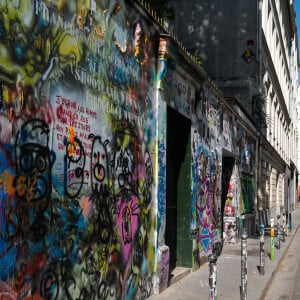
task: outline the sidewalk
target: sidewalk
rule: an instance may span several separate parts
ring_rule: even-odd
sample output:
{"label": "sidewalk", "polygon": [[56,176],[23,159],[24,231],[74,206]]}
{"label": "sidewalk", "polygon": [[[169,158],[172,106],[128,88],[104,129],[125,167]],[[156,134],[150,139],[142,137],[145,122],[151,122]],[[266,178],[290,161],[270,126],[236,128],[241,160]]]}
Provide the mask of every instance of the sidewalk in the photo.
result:
{"label": "sidewalk", "polygon": [[[278,266],[279,266],[284,253],[287,249],[294,236],[300,224],[300,209],[298,206],[292,213],[292,230],[284,243],[281,240],[281,245],[280,249],[275,248],[275,260],[271,261],[269,257],[270,241],[270,237],[265,235],[265,275],[260,275],[258,270],[259,262],[259,237],[248,237],[247,242],[248,257],[247,264],[248,268],[247,295],[247,299],[254,300],[263,300],[266,291]],[[241,270],[241,242],[233,245],[224,245],[222,253],[217,262],[217,271],[218,269],[217,279],[218,299],[223,300],[240,300]],[[153,300],[208,300],[208,287],[209,265],[207,262],[198,270],[189,274],[169,287],[159,295],[153,295],[148,299]],[[277,244],[277,237],[275,237],[275,247]]]}

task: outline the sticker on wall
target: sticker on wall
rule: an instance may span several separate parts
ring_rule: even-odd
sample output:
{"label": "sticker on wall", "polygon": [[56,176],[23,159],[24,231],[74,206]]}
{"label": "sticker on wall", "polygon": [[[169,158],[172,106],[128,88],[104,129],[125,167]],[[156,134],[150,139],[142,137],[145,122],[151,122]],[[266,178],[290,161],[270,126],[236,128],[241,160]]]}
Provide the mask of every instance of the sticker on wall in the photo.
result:
{"label": "sticker on wall", "polygon": [[253,62],[256,58],[256,54],[253,52],[254,42],[253,40],[248,40],[247,43],[247,48],[241,57],[245,60],[245,62],[249,64],[249,63]]}

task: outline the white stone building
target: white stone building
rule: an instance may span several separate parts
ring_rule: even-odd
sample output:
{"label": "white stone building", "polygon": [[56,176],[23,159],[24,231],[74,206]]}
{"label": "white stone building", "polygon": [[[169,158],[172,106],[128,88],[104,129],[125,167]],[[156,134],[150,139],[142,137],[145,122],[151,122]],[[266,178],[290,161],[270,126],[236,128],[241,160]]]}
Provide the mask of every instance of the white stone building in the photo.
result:
{"label": "white stone building", "polygon": [[[293,4],[288,1],[277,1],[261,0],[262,32],[261,42],[262,46],[263,83],[267,95],[266,108],[266,114],[269,118],[267,130],[264,137],[268,140],[268,147],[265,147],[266,153],[262,160],[266,162],[266,166],[262,175],[266,177],[266,181],[268,184],[266,191],[267,206],[272,210],[276,209],[276,213],[280,213],[280,207],[284,206],[287,211],[294,210],[295,202],[295,194],[297,183],[297,136],[296,132],[297,126],[297,97],[298,75],[298,56],[297,33],[295,23],[295,17]],[[273,148],[282,160],[279,168],[274,166],[270,152]],[[282,163],[285,163],[285,172],[282,172]]]}

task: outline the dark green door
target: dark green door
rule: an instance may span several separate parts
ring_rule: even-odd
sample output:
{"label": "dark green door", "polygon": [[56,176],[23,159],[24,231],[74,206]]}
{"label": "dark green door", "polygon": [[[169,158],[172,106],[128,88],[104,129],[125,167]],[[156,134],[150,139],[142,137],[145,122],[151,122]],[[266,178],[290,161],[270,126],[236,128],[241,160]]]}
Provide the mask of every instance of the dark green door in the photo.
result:
{"label": "dark green door", "polygon": [[192,267],[192,240],[190,239],[191,189],[191,150],[190,137],[191,125],[190,120],[180,114],[168,106],[167,113],[167,178],[166,211],[166,233],[165,240],[170,249],[170,274],[174,270],[176,266],[187,267]]}

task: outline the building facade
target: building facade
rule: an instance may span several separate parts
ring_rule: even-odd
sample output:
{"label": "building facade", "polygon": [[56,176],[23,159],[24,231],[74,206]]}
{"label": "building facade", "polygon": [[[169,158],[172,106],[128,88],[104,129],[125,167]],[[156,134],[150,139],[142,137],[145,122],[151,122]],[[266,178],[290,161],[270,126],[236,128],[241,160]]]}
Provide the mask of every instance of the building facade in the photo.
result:
{"label": "building facade", "polygon": [[[277,215],[294,209],[298,170],[297,166],[297,137],[296,133],[297,119],[296,115],[298,51],[293,3],[289,1],[262,0],[254,1],[211,1],[207,2],[199,0],[186,3],[182,1],[176,1],[176,15],[173,27],[175,32],[191,52],[198,51],[202,57],[205,70],[223,92],[226,98],[237,98],[257,130],[255,135],[258,139],[257,152],[257,194],[256,202],[253,208],[256,212],[256,227],[260,221],[269,224],[271,218],[276,219]],[[182,26],[180,19],[188,20],[186,26]],[[192,17],[186,18],[187,14]]]}
{"label": "building facade", "polygon": [[[285,164],[284,180],[283,201],[279,198],[279,206],[283,206],[286,211],[294,210],[295,204],[295,198],[297,187],[297,176],[298,172],[297,165],[297,137],[296,133],[297,125],[297,97],[298,75],[298,56],[297,33],[295,25],[295,17],[293,4],[288,1],[262,1],[262,43],[263,55],[262,59],[265,70],[263,80],[268,94],[267,109],[266,114],[270,116],[270,119],[273,125],[269,126],[267,133],[267,139],[269,143],[283,159]],[[271,184],[270,193],[274,194],[276,187]],[[277,204],[277,213],[280,212]]]}

